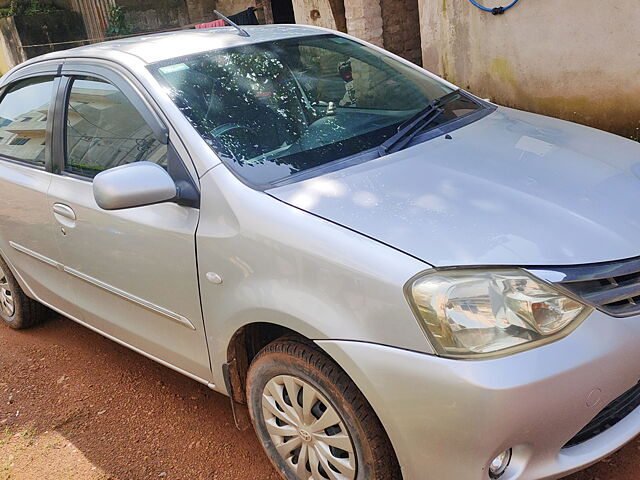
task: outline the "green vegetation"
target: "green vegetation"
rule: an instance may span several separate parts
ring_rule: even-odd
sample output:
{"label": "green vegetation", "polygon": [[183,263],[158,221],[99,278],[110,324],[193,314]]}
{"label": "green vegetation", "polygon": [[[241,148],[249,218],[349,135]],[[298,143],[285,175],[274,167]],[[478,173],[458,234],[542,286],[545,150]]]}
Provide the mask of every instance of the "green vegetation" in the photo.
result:
{"label": "green vegetation", "polygon": [[55,5],[39,0],[12,0],[8,7],[0,8],[0,17],[18,16],[22,16],[46,14],[62,10]]}
{"label": "green vegetation", "polygon": [[125,18],[124,11],[123,7],[119,6],[115,6],[110,9],[108,16],[108,26],[105,33],[107,37],[114,37],[131,34],[132,32],[126,23]]}
{"label": "green vegetation", "polygon": [[20,433],[21,438],[26,441],[30,443],[34,441],[37,436],[37,429],[33,427],[29,427],[24,430]]}

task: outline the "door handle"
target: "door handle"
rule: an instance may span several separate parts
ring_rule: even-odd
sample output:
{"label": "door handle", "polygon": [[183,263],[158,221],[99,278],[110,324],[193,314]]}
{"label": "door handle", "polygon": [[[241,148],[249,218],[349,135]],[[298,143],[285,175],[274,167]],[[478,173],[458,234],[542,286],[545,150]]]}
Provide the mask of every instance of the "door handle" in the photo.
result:
{"label": "door handle", "polygon": [[73,209],[67,205],[59,203],[55,203],[53,206],[53,211],[54,213],[70,220],[75,221],[76,217],[75,213]]}

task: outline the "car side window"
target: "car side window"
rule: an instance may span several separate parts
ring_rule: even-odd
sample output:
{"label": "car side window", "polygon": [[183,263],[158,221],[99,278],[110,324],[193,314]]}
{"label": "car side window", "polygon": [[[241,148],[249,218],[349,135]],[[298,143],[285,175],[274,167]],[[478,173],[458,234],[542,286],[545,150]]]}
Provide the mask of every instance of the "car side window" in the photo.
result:
{"label": "car side window", "polygon": [[45,160],[45,140],[48,112],[53,92],[54,79],[51,75],[47,77],[36,77],[16,82],[14,85],[10,86],[0,102],[0,155],[35,165],[44,166]]}
{"label": "car side window", "polygon": [[167,146],[159,142],[141,115],[121,91],[110,83],[93,77],[76,77],[72,81],[69,97],[67,102],[66,123],[66,146],[65,171],[92,178],[102,171],[122,165],[142,161],[149,161],[167,168]]}

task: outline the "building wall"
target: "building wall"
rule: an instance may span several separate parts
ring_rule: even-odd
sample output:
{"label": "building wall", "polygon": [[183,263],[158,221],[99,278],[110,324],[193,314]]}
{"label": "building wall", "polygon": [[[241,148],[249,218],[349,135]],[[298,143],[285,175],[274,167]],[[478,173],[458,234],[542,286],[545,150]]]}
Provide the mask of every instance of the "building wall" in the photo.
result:
{"label": "building wall", "polygon": [[[213,0],[216,9],[226,16],[233,15],[241,12],[250,7],[255,7],[256,9],[255,13],[259,23],[262,24],[269,24],[273,23],[273,17],[271,11],[271,0]],[[206,0],[193,0],[197,2],[208,1]]]}
{"label": "building wall", "polygon": [[345,0],[345,11],[347,31],[349,34],[378,46],[383,46],[383,23],[381,11],[380,0]]}
{"label": "building wall", "polygon": [[216,0],[215,4],[216,4],[215,8],[225,15],[230,16],[243,11],[252,6],[255,7],[257,6],[255,0]]}
{"label": "building wall", "polygon": [[296,23],[314,25],[339,30],[375,44],[381,46],[418,64],[422,62],[418,6],[418,0],[293,0]]}
{"label": "building wall", "polygon": [[345,33],[347,32],[344,0],[329,0],[329,2],[336,25],[336,29],[340,31]]}
{"label": "building wall", "polygon": [[115,0],[70,0],[69,5],[70,9],[78,13],[82,18],[85,28],[87,34],[87,38],[95,40],[99,40],[104,39],[108,23],[108,17],[111,10],[115,5]]}
{"label": "building wall", "polygon": [[420,27],[418,11],[418,0],[381,0],[380,3],[383,22],[383,37],[384,47],[388,50],[405,58],[417,64],[422,64],[422,59],[420,33]]}
{"label": "building wall", "polygon": [[[419,0],[423,61],[426,68],[483,97],[489,97],[497,103],[568,119],[625,135],[637,137],[640,131],[640,12],[637,0],[618,0],[603,8],[602,0],[524,0],[503,15],[495,16],[480,11],[465,0]],[[496,0],[484,0],[487,6],[494,7],[502,4]]]}
{"label": "building wall", "polygon": [[214,16],[213,11],[216,7],[216,0],[185,0],[190,24],[195,23],[211,21],[212,17]]}
{"label": "building wall", "polygon": [[292,2],[295,14],[296,23],[312,25],[347,32],[344,1],[340,0],[294,0]]}
{"label": "building wall", "polygon": [[336,29],[336,23],[329,0],[293,0],[293,5],[296,21],[296,23],[318,26],[332,29]]}
{"label": "building wall", "polygon": [[3,75],[9,71],[12,66],[16,64],[13,58],[13,54],[9,49],[6,40],[0,29],[0,75]]}
{"label": "building wall", "polygon": [[86,38],[86,32],[80,14],[69,11],[59,11],[54,13],[13,17],[13,21],[18,35],[19,35],[22,48],[25,57],[30,58],[51,52],[77,46],[75,43],[64,44],[75,40]]}
{"label": "building wall", "polygon": [[3,45],[2,52],[2,69],[0,73],[4,74],[14,66],[22,62],[28,60],[22,47],[22,42],[15,23],[14,17],[7,17],[5,18],[0,18],[0,42],[1,40]]}
{"label": "building wall", "polygon": [[0,72],[4,73],[12,67],[26,60],[43,54],[76,46],[76,43],[65,43],[86,38],[86,34],[80,13],[67,11],[60,11],[46,14],[0,18],[0,40],[3,44],[0,54]]}
{"label": "building wall", "polygon": [[[45,3],[43,0],[43,3],[53,4],[58,6],[59,7],[64,9],[68,9],[69,7],[69,0],[47,0]],[[10,6],[12,0],[0,0],[0,8],[4,8]]]}
{"label": "building wall", "polygon": [[184,0],[116,0],[116,4],[124,8],[125,22],[134,32],[146,32],[155,31],[178,27],[189,24],[189,17],[185,2]]}

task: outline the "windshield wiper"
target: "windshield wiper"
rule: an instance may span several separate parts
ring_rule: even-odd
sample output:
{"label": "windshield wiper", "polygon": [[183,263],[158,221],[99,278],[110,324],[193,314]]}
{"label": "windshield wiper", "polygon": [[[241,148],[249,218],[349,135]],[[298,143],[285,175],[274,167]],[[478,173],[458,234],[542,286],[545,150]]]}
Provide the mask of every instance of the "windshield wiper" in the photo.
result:
{"label": "windshield wiper", "polygon": [[444,110],[442,106],[452,100],[460,93],[455,91],[433,101],[426,107],[401,125],[396,133],[381,144],[378,148],[379,155],[382,156],[401,150],[417,135],[423,131],[425,127],[432,123]]}

